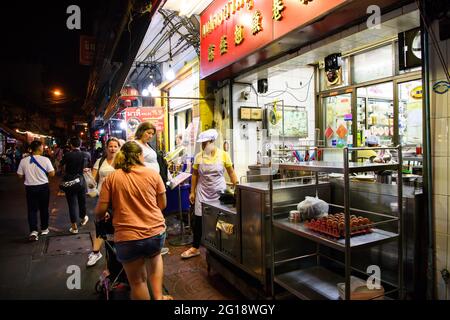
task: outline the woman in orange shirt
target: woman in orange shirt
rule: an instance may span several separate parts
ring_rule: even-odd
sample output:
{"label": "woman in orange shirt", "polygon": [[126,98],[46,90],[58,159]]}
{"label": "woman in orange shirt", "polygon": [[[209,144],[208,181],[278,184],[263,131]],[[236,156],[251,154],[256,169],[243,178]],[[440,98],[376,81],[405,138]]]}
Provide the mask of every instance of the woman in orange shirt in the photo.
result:
{"label": "woman in orange shirt", "polygon": [[112,221],[114,228],[114,241],[116,246],[117,260],[123,264],[131,289],[131,299],[138,300],[150,299],[147,280],[152,290],[154,300],[171,299],[171,296],[163,296],[162,292],[163,274],[163,261],[160,253],[164,243],[166,227],[164,218],[161,211],[166,207],[166,189],[160,176],[157,171],[144,167],[143,149],[134,140],[124,144],[115,157],[114,166],[116,171],[112,173],[104,180],[96,209],[96,219],[103,219],[111,201],[113,214]]}

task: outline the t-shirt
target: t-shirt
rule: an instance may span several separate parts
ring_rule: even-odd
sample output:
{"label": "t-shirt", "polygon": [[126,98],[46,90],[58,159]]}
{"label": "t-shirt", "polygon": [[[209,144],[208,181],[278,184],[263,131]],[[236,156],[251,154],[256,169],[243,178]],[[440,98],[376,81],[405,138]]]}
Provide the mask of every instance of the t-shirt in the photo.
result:
{"label": "t-shirt", "polygon": [[112,203],[113,216],[112,221],[115,229],[114,238],[116,242],[137,240],[144,239],[155,236],[165,231],[165,220],[161,211],[157,204],[157,195],[165,193],[166,189],[160,176],[156,171],[140,166],[132,169],[129,174],[120,169],[113,172],[104,180],[99,198],[99,203]]}
{"label": "t-shirt", "polygon": [[[29,156],[22,159],[21,160],[18,167],[17,174],[24,175],[25,179],[24,184],[28,186],[33,186],[47,184],[49,181],[47,175],[34,163],[30,163],[31,157]],[[35,160],[48,172],[54,171],[53,167],[50,160],[46,157],[38,155],[34,155]]]}
{"label": "t-shirt", "polygon": [[217,148],[215,153],[214,156],[211,156],[207,155],[202,151],[198,153],[195,157],[193,167],[196,170],[198,170],[199,164],[215,164],[219,162],[220,163],[221,162],[224,167],[227,168],[231,167],[233,165],[229,154],[223,150]]}
{"label": "t-shirt", "polygon": [[143,150],[144,161],[144,165],[149,168],[153,169],[159,173],[160,172],[160,168],[157,159],[157,155],[155,151],[155,150],[149,146],[150,145],[144,144],[137,140],[135,140],[141,147]]}
{"label": "t-shirt", "polygon": [[93,169],[96,169],[99,177],[98,182],[98,186],[97,188],[99,193],[100,193],[103,182],[106,177],[111,173],[115,171],[114,167],[111,166],[106,159],[102,162],[102,165],[100,169],[99,166],[101,158],[94,163]]}
{"label": "t-shirt", "polygon": [[60,164],[65,165],[65,170],[66,176],[71,177],[78,174],[83,174],[83,169],[89,167],[90,159],[90,154],[86,152],[83,152],[77,149],[74,150],[63,155],[63,158]]}

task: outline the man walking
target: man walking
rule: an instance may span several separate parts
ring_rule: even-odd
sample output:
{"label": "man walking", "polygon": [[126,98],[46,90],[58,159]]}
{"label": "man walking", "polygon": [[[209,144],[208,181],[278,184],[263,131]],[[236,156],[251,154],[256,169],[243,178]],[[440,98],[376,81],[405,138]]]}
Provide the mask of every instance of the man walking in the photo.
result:
{"label": "man walking", "polygon": [[86,183],[83,174],[84,170],[89,167],[90,161],[90,154],[80,150],[81,145],[81,141],[78,137],[74,137],[69,140],[71,151],[64,154],[63,158],[60,165],[65,166],[65,174],[62,181],[71,181],[77,179],[77,178],[81,180],[81,187],[78,187],[73,190],[66,190],[65,193],[68,204],[71,224],[69,231],[74,234],[78,233],[76,208],[78,203],[78,215],[81,220],[81,225],[85,226],[89,219],[86,210]]}
{"label": "man walking", "polygon": [[42,156],[43,150],[42,142],[38,141],[33,141],[30,146],[32,154],[29,156],[22,159],[19,164],[17,172],[18,176],[25,179],[24,182],[26,190],[26,194],[28,214],[28,221],[30,230],[29,241],[38,241],[37,213],[38,209],[40,213],[41,231],[41,235],[47,235],[49,232],[48,226],[49,218],[49,212],[48,208],[49,204],[49,199],[50,193],[48,176],[53,177],[55,173],[54,169],[49,159]]}

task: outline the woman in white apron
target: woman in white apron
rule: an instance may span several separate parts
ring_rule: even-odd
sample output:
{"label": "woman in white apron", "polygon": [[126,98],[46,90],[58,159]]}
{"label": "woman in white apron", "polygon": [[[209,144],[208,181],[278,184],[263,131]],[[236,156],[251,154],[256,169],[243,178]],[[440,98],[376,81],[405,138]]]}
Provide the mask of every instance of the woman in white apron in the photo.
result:
{"label": "woman in white apron", "polygon": [[226,190],[226,184],[224,174],[226,170],[233,184],[236,185],[238,181],[231,162],[230,156],[223,150],[216,148],[214,143],[218,136],[217,130],[211,129],[201,133],[197,141],[202,143],[202,151],[195,156],[191,186],[190,201],[195,206],[194,235],[193,243],[192,247],[181,254],[181,258],[189,258],[200,255],[199,249],[202,235],[202,202],[209,202],[218,201],[220,196],[218,192]]}

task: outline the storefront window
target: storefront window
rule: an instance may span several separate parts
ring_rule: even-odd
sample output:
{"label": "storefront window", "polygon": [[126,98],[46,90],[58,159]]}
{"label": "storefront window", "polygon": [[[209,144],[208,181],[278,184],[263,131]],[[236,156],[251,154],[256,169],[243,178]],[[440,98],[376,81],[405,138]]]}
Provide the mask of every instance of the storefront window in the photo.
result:
{"label": "storefront window", "polygon": [[400,140],[402,145],[422,145],[422,139],[422,81],[411,81],[409,82],[401,83],[398,85],[399,95],[399,130]]}
{"label": "storefront window", "polygon": [[369,136],[373,136],[377,137],[380,145],[392,146],[394,133],[394,121],[393,86],[392,82],[391,82],[365,87],[357,89],[357,115],[358,119],[357,128],[357,145],[361,146],[365,145],[365,141]]}
{"label": "storefront window", "polygon": [[326,126],[324,131],[327,147],[339,147],[341,148],[352,144],[352,135],[351,131],[352,123],[351,100],[351,94],[336,95],[338,96],[326,97],[323,100],[323,104],[325,111],[326,118],[325,120]]}
{"label": "storefront window", "polygon": [[359,54],[353,57],[352,71],[354,83],[361,83],[369,81],[383,78],[393,76],[393,45],[389,45],[383,47]]}

